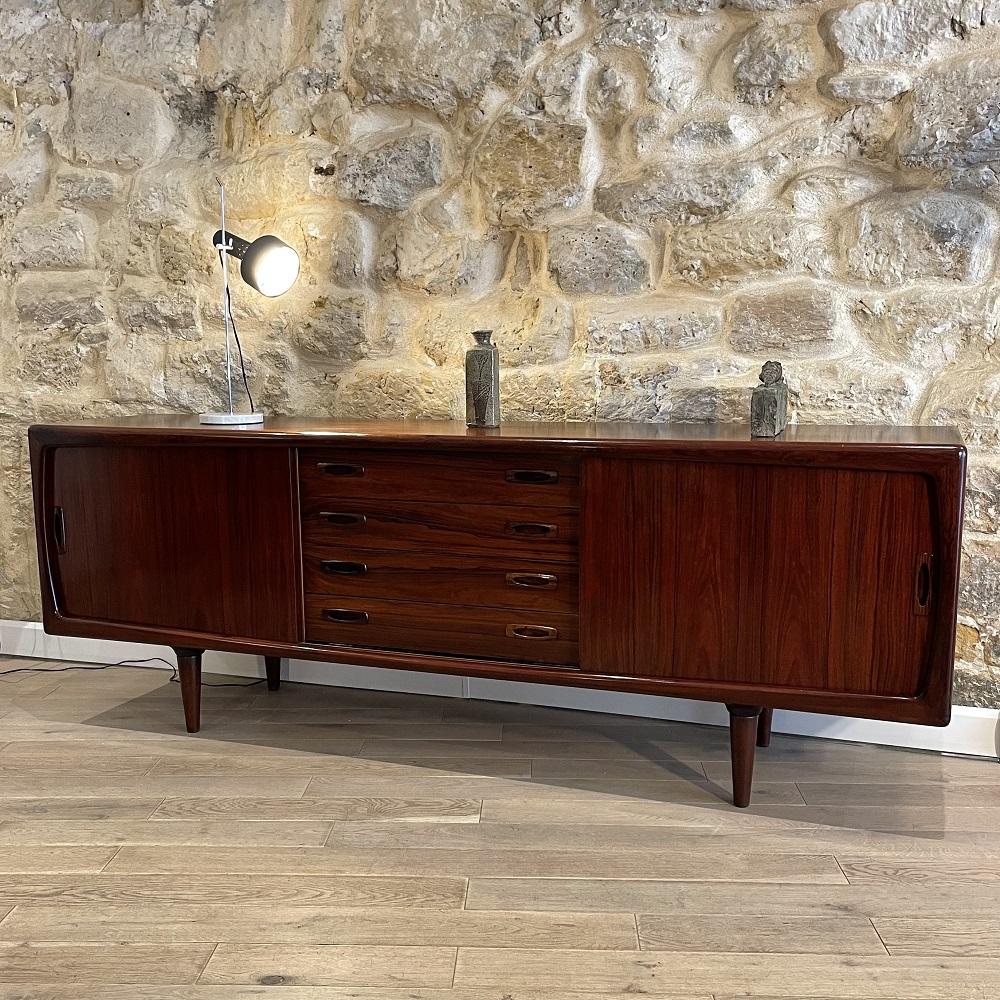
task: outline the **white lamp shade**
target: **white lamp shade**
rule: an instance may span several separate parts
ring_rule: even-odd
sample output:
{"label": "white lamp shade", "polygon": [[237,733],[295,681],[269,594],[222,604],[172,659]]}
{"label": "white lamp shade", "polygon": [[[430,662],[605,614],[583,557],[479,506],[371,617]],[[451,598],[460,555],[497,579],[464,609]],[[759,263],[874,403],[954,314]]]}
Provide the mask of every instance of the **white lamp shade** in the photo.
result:
{"label": "white lamp shade", "polygon": [[277,297],[289,290],[296,280],[299,272],[299,257],[295,250],[273,235],[264,235],[253,241],[242,257],[240,271],[242,279],[267,297]]}

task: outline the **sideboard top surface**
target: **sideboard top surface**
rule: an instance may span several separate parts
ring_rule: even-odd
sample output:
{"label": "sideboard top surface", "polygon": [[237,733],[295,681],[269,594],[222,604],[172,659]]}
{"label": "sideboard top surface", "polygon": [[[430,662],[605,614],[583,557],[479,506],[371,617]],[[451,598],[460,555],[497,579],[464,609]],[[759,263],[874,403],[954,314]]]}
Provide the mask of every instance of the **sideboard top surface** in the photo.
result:
{"label": "sideboard top surface", "polygon": [[263,424],[226,427],[202,425],[191,415],[151,415],[106,421],[37,425],[30,429],[33,437],[44,443],[69,437],[134,439],[138,443],[144,438],[200,439],[204,443],[252,442],[333,444],[346,442],[433,446],[443,448],[475,449],[489,442],[502,447],[553,444],[587,447],[610,446],[641,449],[651,446],[690,447],[695,450],[743,448],[758,451],[805,448],[811,451],[865,448],[901,448],[964,449],[962,440],[955,428],[940,426],[900,426],[803,424],[791,425],[777,439],[753,439],[746,424],[705,424],[601,422],[537,422],[507,423],[496,429],[469,428],[457,421],[410,420],[396,421],[357,421],[280,417],[268,417]]}

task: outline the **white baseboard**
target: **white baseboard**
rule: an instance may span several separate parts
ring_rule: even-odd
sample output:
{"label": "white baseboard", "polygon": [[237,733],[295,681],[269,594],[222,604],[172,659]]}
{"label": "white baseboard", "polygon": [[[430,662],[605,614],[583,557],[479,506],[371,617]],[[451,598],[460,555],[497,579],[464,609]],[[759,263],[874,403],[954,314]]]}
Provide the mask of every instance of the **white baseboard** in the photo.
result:
{"label": "white baseboard", "polygon": [[[576,688],[344,665],[302,660],[289,660],[283,675],[298,682],[491,701],[510,702],[713,725],[727,725],[728,717],[723,705],[655,696],[600,691]],[[1000,752],[1000,710],[955,707],[950,726],[942,728],[777,710],[774,717],[774,732],[993,758]],[[48,635],[39,623],[0,620],[0,655],[94,663],[162,657],[171,664],[175,661],[170,647]],[[263,658],[242,654],[206,651],[203,662],[205,672],[250,677],[263,677]],[[166,668],[167,664],[154,662],[148,666]]]}

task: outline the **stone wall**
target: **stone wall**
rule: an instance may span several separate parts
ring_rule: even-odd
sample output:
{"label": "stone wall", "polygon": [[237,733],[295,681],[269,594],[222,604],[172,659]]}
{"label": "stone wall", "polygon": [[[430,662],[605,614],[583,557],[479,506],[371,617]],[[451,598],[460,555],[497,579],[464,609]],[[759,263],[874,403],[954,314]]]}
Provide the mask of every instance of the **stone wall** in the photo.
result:
{"label": "stone wall", "polygon": [[272,302],[239,285],[234,301],[260,404],[271,413],[446,417],[463,413],[461,358],[470,329],[493,326],[502,352],[506,419],[745,420],[748,389],[765,357],[785,362],[797,421],[957,424],[971,446],[972,462],[960,628],[960,702],[1000,705],[1000,365],[994,355],[1000,163],[1000,0],[147,0],[0,0],[0,618],[38,616],[23,431],[30,421],[221,406],[219,274],[208,239],[216,227],[217,177],[225,182],[235,232],[275,232],[300,250],[305,270],[294,292]]}

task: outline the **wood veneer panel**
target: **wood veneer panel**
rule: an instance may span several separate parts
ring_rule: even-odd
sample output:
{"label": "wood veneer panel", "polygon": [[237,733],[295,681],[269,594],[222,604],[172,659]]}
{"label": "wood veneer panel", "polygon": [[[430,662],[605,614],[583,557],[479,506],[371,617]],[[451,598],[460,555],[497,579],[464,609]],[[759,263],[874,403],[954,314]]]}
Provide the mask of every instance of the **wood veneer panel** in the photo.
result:
{"label": "wood veneer panel", "polygon": [[65,513],[65,546],[60,554],[52,545],[58,613],[69,617],[291,641],[297,640],[298,549],[289,450],[228,447],[209,448],[61,447],[50,454],[51,490],[46,504]]}
{"label": "wood veneer panel", "polygon": [[529,507],[577,507],[579,502],[579,473],[577,460],[564,453],[456,456],[439,452],[374,452],[369,449],[338,448],[334,449],[299,449],[299,463],[302,494],[306,502],[331,498],[450,502],[456,498],[487,504],[520,504]]}
{"label": "wood veneer panel", "polygon": [[[537,563],[514,556],[465,555],[439,550],[385,550],[358,548],[347,542],[339,546],[308,540],[305,545],[304,568],[305,589],[308,593],[450,604],[460,599],[465,604],[573,613],[577,610],[578,576],[576,567],[559,563]],[[324,569],[324,563],[331,560],[337,565]]]}
{"label": "wood veneer panel", "polygon": [[314,553],[329,552],[332,559],[347,546],[396,551],[403,549],[437,550],[546,562],[572,563],[576,561],[578,534],[578,517],[575,510],[554,508],[534,509],[513,505],[489,505],[460,501],[436,503],[393,501],[315,499],[303,503],[303,539],[308,551]]}

